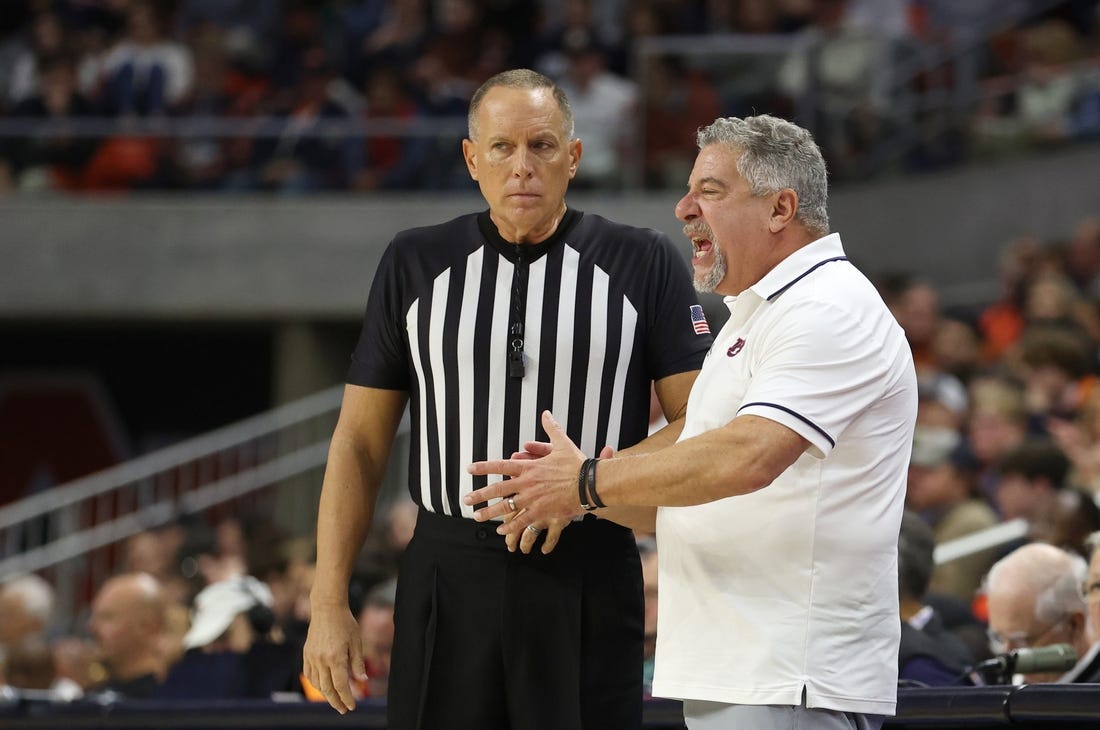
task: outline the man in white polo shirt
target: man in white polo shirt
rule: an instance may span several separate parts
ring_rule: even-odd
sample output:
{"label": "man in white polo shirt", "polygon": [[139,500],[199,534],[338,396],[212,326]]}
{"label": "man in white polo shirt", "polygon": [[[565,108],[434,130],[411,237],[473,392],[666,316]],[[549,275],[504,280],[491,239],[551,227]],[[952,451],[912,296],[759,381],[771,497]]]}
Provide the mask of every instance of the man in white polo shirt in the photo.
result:
{"label": "man in white polo shirt", "polygon": [[549,517],[581,514],[600,504],[599,516],[650,529],[655,506],[660,592],[654,696],[681,698],[690,730],[738,728],[878,728],[895,707],[899,633],[896,549],[917,403],[917,387],[911,354],[903,333],[870,282],[846,259],[839,235],[828,233],[826,167],[809,132],[776,117],[722,118],[698,132],[699,152],[686,193],[675,209],[692,244],[695,288],[723,294],[732,315],[719,333],[691,393],[685,425],[677,444],[656,453],[587,460],[544,413],[550,445],[528,444],[529,458],[472,464],[474,474],[499,473],[514,477],[471,494],[469,503],[513,496],[479,511],[478,519],[511,515],[499,532],[516,532]]}

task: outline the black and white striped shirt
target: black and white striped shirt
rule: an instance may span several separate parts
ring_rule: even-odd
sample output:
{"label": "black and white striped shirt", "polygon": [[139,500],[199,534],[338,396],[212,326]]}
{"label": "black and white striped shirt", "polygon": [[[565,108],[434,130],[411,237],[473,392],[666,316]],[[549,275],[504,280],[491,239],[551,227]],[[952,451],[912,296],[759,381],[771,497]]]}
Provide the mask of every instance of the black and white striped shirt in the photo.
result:
{"label": "black and white striped shirt", "polygon": [[[585,454],[596,454],[605,444],[619,450],[647,436],[651,381],[700,368],[712,337],[693,328],[692,307],[698,303],[687,268],[664,233],[620,224],[569,209],[553,237],[539,244],[518,246],[502,240],[486,212],[466,215],[442,224],[402,232],[390,243],[375,274],[360,338],[347,379],[354,385],[409,391],[411,413],[410,490],[413,500],[429,511],[471,517],[475,508],[463,505],[459,497],[500,477],[471,477],[465,467],[473,461],[508,457],[526,441],[547,439],[540,423],[540,411],[549,409]],[[516,338],[522,340],[522,373],[509,373],[509,354]]]}

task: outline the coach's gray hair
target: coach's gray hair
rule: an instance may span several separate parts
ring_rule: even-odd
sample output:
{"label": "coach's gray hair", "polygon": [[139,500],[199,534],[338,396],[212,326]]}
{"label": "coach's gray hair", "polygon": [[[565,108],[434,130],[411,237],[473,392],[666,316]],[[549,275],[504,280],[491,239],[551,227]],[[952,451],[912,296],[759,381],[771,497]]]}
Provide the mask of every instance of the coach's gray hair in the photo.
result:
{"label": "coach's gray hair", "polygon": [[722,144],[740,153],[736,164],[738,173],[749,183],[753,194],[758,196],[770,194],[786,188],[793,190],[798,196],[798,208],[795,217],[809,229],[821,235],[829,233],[827,206],[827,176],[825,162],[817,145],[808,131],[788,121],[769,115],[758,115],[742,118],[720,118],[697,132],[697,145],[701,149],[710,144]]}
{"label": "coach's gray hair", "polygon": [[550,78],[538,72],[528,69],[513,69],[496,74],[484,82],[477,90],[471,99],[468,114],[468,135],[471,140],[477,140],[476,116],[486,93],[494,87],[503,87],[521,89],[546,89],[550,90],[562,114],[564,131],[568,140],[574,137],[574,119],[572,110],[565,91]]}

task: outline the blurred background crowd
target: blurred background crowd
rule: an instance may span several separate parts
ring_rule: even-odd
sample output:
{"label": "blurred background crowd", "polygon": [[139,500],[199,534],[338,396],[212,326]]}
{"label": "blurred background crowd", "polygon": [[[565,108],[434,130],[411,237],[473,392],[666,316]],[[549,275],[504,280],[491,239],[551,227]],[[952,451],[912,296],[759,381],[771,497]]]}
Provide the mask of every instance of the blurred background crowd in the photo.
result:
{"label": "blurred background crowd", "polygon": [[[680,188],[694,159],[694,130],[717,116],[770,111],[812,127],[826,154],[834,185],[939,170],[968,161],[1086,144],[1100,135],[1100,1],[976,0],[568,0],[562,3],[513,0],[31,0],[0,4],[0,190],[15,195],[163,190],[221,193],[470,189],[471,183],[457,153],[470,94],[484,79],[505,68],[530,65],[560,80],[572,102],[585,153],[576,187],[598,192]],[[904,271],[876,273],[879,290],[906,332],[918,367],[920,402],[908,487],[908,515],[899,540],[903,680],[928,684],[967,683],[967,667],[1009,649],[1066,642],[1086,660],[1100,648],[1100,557],[1090,571],[1100,509],[1100,207],[1065,236],[1020,233],[993,262],[1001,293],[993,301],[944,302],[939,284]],[[313,536],[278,529],[262,499],[184,514],[139,532],[114,548],[112,576],[81,588],[87,603],[74,615],[56,609],[57,584],[36,574],[0,576],[0,684],[62,698],[112,691],[135,698],[317,696],[300,675],[300,650],[309,618]],[[361,558],[348,605],[361,624],[369,681],[356,688],[361,697],[384,696],[391,638],[394,577],[416,510],[401,498],[389,501]],[[655,618],[657,545],[639,534],[646,580],[647,671],[651,671]],[[937,562],[935,547],[1010,524],[1024,526],[1005,540]],[[1083,681],[1083,671],[1042,681]]]}
{"label": "blurred background crowd", "polygon": [[0,190],[120,191],[125,190],[275,191],[451,190],[472,185],[452,150],[464,133],[468,98],[483,80],[508,67],[531,66],[557,79],[570,95],[587,155],[576,184],[600,189],[680,187],[693,158],[693,130],[716,117],[766,110],[796,119],[816,132],[837,183],[897,172],[937,169],[969,159],[1096,137],[1100,132],[1100,40],[1095,1],[1001,0],[567,0],[561,3],[518,0],[31,0],[2,4],[0,18]]}

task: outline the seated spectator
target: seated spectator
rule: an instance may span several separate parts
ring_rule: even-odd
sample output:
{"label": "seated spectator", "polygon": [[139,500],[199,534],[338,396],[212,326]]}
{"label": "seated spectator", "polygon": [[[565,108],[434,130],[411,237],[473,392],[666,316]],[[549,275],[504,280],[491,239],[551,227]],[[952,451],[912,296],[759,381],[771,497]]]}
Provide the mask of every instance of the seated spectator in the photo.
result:
{"label": "seated spectator", "polygon": [[1065,419],[1074,418],[1095,386],[1096,378],[1090,354],[1090,345],[1083,332],[1071,326],[1030,326],[1021,338],[1019,351],[1020,369],[1025,385],[1025,399],[1030,421],[1029,430],[1035,434],[1047,434],[1047,419],[1052,416]]}
{"label": "seated spectator", "polygon": [[49,583],[36,574],[31,573],[6,578],[0,585],[0,651],[34,637],[44,638],[52,618],[55,606],[55,594]]}
{"label": "seated spectator", "polygon": [[147,573],[128,573],[108,579],[98,591],[93,601],[88,627],[98,644],[101,658],[107,672],[106,680],[98,686],[96,690],[110,690],[131,698],[146,698],[153,695],[164,678],[168,668],[159,639],[164,629],[166,601],[158,581]]}
{"label": "seated spectator", "polygon": [[16,108],[23,102],[35,96],[41,95],[40,82],[41,74],[40,63],[42,59],[58,55],[64,52],[69,40],[58,13],[47,11],[37,13],[32,21],[31,32],[31,47],[27,48],[15,59],[11,69],[6,101]]}
{"label": "seated spectator", "polygon": [[8,685],[14,688],[24,690],[36,690],[48,692],[50,698],[56,701],[71,701],[82,696],[83,690],[76,682],[58,675],[53,653],[47,641],[39,636],[33,636],[7,648],[4,663],[4,676]]}
{"label": "seated spectator", "polygon": [[1057,493],[1064,487],[1069,465],[1068,459],[1054,443],[1045,439],[1031,439],[1004,456],[997,465],[998,478],[994,499],[1001,516],[1005,521],[1022,518],[1030,522],[1035,520],[1041,508],[1056,497]]}
{"label": "seated spectator", "polygon": [[1075,418],[1067,419],[1056,417],[1048,418],[1046,424],[1051,437],[1071,462],[1070,472],[1067,479],[1070,485],[1078,488],[1094,497],[1100,493],[1100,388],[1094,388],[1082,404]]}
{"label": "seated spectator", "polygon": [[155,696],[164,699],[222,699],[269,698],[274,693],[298,691],[297,679],[300,672],[300,649],[296,645],[271,641],[270,633],[274,625],[273,598],[268,586],[251,576],[238,576],[210,584],[196,595],[191,626],[183,641],[185,653],[171,669]]}
{"label": "seated spectator", "polygon": [[568,96],[573,111],[576,135],[584,145],[583,163],[579,166],[572,184],[576,189],[619,189],[625,184],[624,169],[631,160],[629,154],[636,146],[636,119],[639,91],[636,83],[607,70],[606,52],[587,33],[568,38],[566,44],[567,62],[564,76],[559,79],[559,84]]}
{"label": "seated spectator", "polygon": [[982,376],[972,381],[969,388],[970,404],[965,431],[966,439],[972,450],[980,468],[978,484],[980,494],[993,503],[997,482],[997,463],[1008,453],[1020,446],[1027,438],[1027,419],[1022,385],[1011,378]]}
{"label": "seated spectator", "polygon": [[398,122],[411,122],[420,116],[420,111],[412,97],[405,89],[399,72],[395,68],[380,66],[371,73],[366,83],[364,119],[368,133],[361,149],[363,162],[355,165],[352,182],[355,190],[379,190],[412,189],[424,184],[425,166],[433,148],[430,140],[420,137],[381,133],[373,127],[378,123],[393,125]]}
{"label": "seated spectator", "polygon": [[[998,518],[989,505],[976,492],[977,465],[968,448],[955,431],[941,430],[949,439],[937,438],[937,432],[929,432],[926,426],[915,430],[907,493],[907,507],[921,515],[931,527],[935,544],[941,544],[992,527],[998,523]],[[988,549],[936,566],[930,577],[932,592],[953,596],[966,603],[972,600],[984,576],[997,557],[997,549]]]}
{"label": "seated spectator", "polygon": [[289,107],[279,110],[284,116],[282,131],[276,138],[257,140],[253,153],[254,178],[245,182],[261,190],[293,194],[346,188],[351,171],[349,148],[358,142],[349,137],[317,135],[318,128],[327,121],[348,120],[347,108],[330,95],[330,85],[334,78],[334,71],[323,48],[310,49],[303,57],[303,76],[291,94]]}
{"label": "seated spectator", "polygon": [[367,680],[364,696],[385,698],[387,690],[394,631],[393,619],[396,585],[396,579],[391,578],[375,586],[369,590],[358,615],[361,643]]}
{"label": "seated spectator", "polygon": [[[1086,631],[1085,603],[1080,591],[1087,574],[1087,564],[1080,556],[1043,543],[1032,543],[1019,548],[997,562],[990,571],[986,581],[991,649],[996,655],[1024,648],[1035,648],[1063,643],[1071,645],[1080,659],[1088,657],[1091,643]],[[1072,681],[1073,672],[1066,674],[1054,672],[1023,675],[1020,680],[1027,683],[1062,682]]]}
{"label": "seated spectator", "polygon": [[1034,541],[1047,543],[1087,558],[1090,551],[1087,545],[1088,537],[1100,529],[1100,508],[1092,498],[1079,490],[1068,487],[1057,492],[1054,497],[1039,507],[1029,527],[1029,538]]}
{"label": "seated spectator", "polygon": [[942,620],[933,607],[923,602],[933,571],[935,542],[931,530],[919,515],[907,510],[903,516],[899,535],[898,550],[899,601],[902,629],[899,651],[899,681],[907,680],[930,686],[947,686],[959,684],[965,669],[974,663],[974,658],[961,640],[946,630]]}
{"label": "seated spectator", "polygon": [[82,188],[84,170],[100,143],[93,137],[67,134],[61,125],[68,121],[89,117],[96,113],[95,106],[77,91],[75,64],[70,56],[59,54],[38,59],[37,67],[39,80],[36,92],[22,101],[12,112],[15,117],[40,120],[43,125],[51,125],[54,131],[44,134],[28,133],[23,136],[0,141],[0,158],[5,160],[14,185],[22,189],[51,189],[72,190]]}
{"label": "seated spectator", "polygon": [[668,56],[652,56],[647,60],[646,83],[643,88],[642,113],[644,117],[644,183],[647,188],[665,189],[682,185],[690,173],[697,149],[695,145],[695,131],[722,114],[722,101],[714,85],[702,70],[685,68],[681,58]]}
{"label": "seated spectator", "polygon": [[127,35],[112,48],[104,60],[105,100],[109,108],[120,114],[155,115],[167,113],[186,98],[194,82],[194,67],[192,54],[188,47],[165,37],[165,20],[157,4],[147,0],[134,0],[128,7]]}

